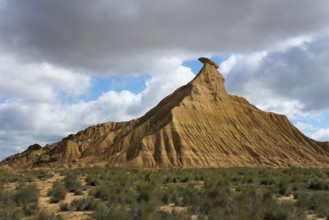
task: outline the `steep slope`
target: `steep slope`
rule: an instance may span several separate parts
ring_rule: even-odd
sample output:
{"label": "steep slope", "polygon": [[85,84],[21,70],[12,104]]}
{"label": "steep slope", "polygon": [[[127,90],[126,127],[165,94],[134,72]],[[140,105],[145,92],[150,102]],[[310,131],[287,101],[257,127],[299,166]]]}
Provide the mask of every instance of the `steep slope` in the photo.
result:
{"label": "steep slope", "polygon": [[[317,142],[305,136],[289,122],[286,116],[262,111],[258,109],[243,98],[228,94],[224,85],[224,77],[217,71],[218,66],[212,61],[206,58],[199,58],[204,65],[198,75],[190,82],[162,100],[159,104],[142,117],[128,122],[112,123],[106,123],[90,127],[85,130],[69,136],[58,143],[44,146],[31,156],[26,152],[7,158],[2,164],[18,168],[36,166],[59,166],[63,164],[79,164],[83,166],[87,164],[103,163],[112,166],[155,167],[218,167],[241,166],[261,166],[282,167],[286,166],[319,167],[329,167],[329,142]],[[27,152],[35,152],[31,150]]]}

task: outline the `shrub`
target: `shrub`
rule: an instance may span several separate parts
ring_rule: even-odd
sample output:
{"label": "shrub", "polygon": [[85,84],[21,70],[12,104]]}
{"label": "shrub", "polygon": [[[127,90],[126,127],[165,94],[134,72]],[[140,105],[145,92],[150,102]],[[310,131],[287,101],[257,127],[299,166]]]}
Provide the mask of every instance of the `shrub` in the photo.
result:
{"label": "shrub", "polygon": [[137,191],[139,194],[137,200],[139,203],[144,202],[148,202],[151,196],[152,192],[154,188],[154,185],[150,183],[146,182],[146,183],[141,182],[143,183],[139,183],[139,185],[137,187]]}
{"label": "shrub", "polygon": [[97,175],[88,175],[86,179],[86,184],[92,186],[97,186],[101,184],[101,181],[99,176]]}
{"label": "shrub", "polygon": [[286,213],[284,213],[280,211],[279,212],[275,210],[276,211],[270,211],[266,212],[263,218],[263,220],[284,220],[288,219]]}
{"label": "shrub", "polygon": [[65,202],[61,202],[59,205],[61,211],[69,211],[69,204]]}
{"label": "shrub", "polygon": [[107,207],[103,205],[102,205],[98,207],[97,207],[93,215],[93,219],[98,220],[110,219],[109,217],[110,213],[110,209]]}
{"label": "shrub", "polygon": [[262,205],[265,209],[264,214],[264,219],[268,219],[269,220],[274,219],[272,220],[290,219],[306,220],[305,210],[297,208],[295,204],[287,202],[285,203],[278,203],[273,201],[268,205]]}
{"label": "shrub", "polygon": [[0,219],[3,220],[19,220],[23,218],[24,217],[24,213],[19,210],[11,208],[7,208],[5,209],[0,211]]}
{"label": "shrub", "polygon": [[58,203],[60,201],[65,199],[66,195],[66,188],[62,183],[56,182],[53,184],[53,188],[48,191],[48,196],[50,196],[50,203]]}
{"label": "shrub", "polygon": [[33,203],[26,205],[23,207],[23,211],[25,215],[32,216],[30,215],[35,215],[39,209],[38,203]]}
{"label": "shrub", "polygon": [[13,192],[7,190],[1,189],[0,190],[0,208],[6,208],[4,207],[14,206],[13,196]]}
{"label": "shrub", "polygon": [[272,185],[276,183],[277,182],[273,179],[262,179],[260,182],[261,185]]}
{"label": "shrub", "polygon": [[83,189],[81,184],[79,180],[78,180],[76,175],[72,175],[68,174],[64,179],[64,182],[65,186],[69,192],[72,192],[76,194],[76,195],[81,194],[82,194]]}
{"label": "shrub", "polygon": [[45,180],[53,177],[54,176],[52,172],[42,170],[40,171],[39,172],[37,176],[37,178],[41,180]]}
{"label": "shrub", "polygon": [[290,191],[289,193],[289,186],[288,182],[284,181],[281,181],[279,184],[278,189],[278,193],[281,195],[289,195]]}
{"label": "shrub", "polygon": [[43,210],[44,211],[41,211],[35,219],[36,220],[64,220],[64,218],[63,217],[59,215],[55,215],[54,213],[50,213]]}
{"label": "shrub", "polygon": [[94,196],[96,198],[103,199],[101,200],[109,201],[112,196],[111,195],[111,191],[110,186],[102,184],[104,185],[97,186],[96,189],[90,191],[89,194],[90,195]]}
{"label": "shrub", "polygon": [[80,198],[82,199],[77,199],[73,200],[71,204],[71,208],[76,211],[87,211],[96,209],[99,203],[92,199],[88,198]]}
{"label": "shrub", "polygon": [[30,184],[26,185],[23,185],[19,186],[14,194],[14,200],[16,203],[17,204],[21,206],[25,206],[30,204],[33,203],[38,203],[39,193],[39,191],[36,185],[37,184]]}
{"label": "shrub", "polygon": [[329,205],[328,207],[329,201],[329,193],[327,192],[312,192],[310,193],[301,193],[297,202],[297,206],[301,207],[307,210],[314,210],[316,214],[317,213],[319,217],[324,217],[328,218],[329,216]]}
{"label": "shrub", "polygon": [[118,205],[119,204],[113,204],[109,206],[101,205],[97,206],[93,214],[93,219],[98,220],[117,219],[121,219],[125,220],[132,219],[152,219],[150,218],[143,218],[141,212],[141,210],[136,210],[135,207],[128,207],[122,204]]}
{"label": "shrub", "polygon": [[317,180],[312,180],[309,184],[308,188],[312,190],[328,190],[329,188],[329,184],[327,182],[319,180],[320,179],[315,179]]}

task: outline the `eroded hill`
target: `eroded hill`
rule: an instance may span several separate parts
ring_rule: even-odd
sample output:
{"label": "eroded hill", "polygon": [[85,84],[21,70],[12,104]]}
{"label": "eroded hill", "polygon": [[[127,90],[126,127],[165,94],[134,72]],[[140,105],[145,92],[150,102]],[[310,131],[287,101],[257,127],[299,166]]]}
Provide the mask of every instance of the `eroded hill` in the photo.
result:
{"label": "eroded hill", "polygon": [[283,115],[262,111],[251,104],[244,98],[228,94],[224,85],[224,77],[217,71],[218,66],[212,61],[206,58],[199,58],[204,66],[193,80],[165,98],[156,106],[140,118],[125,122],[110,122],[93,126],[65,138],[59,142],[42,147],[37,145],[30,146],[26,151],[12,156],[1,162],[2,166],[8,166],[14,168],[22,168],[46,166],[55,167],[66,165],[75,166],[88,166],[94,164],[105,164],[111,166],[151,167],[229,167],[244,166],[253,167],[260,166],[281,167],[290,166],[313,167],[329,167],[329,142],[317,142],[305,136]]}

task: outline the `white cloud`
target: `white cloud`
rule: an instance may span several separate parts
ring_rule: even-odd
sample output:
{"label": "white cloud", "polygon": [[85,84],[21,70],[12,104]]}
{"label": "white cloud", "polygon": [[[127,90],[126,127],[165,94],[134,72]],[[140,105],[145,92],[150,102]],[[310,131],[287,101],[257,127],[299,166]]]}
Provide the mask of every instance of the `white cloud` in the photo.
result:
{"label": "white cloud", "polygon": [[81,74],[57,67],[51,65],[47,63],[35,64],[37,63],[29,64],[20,63],[12,57],[0,53],[0,75],[1,79],[0,84],[0,98],[8,97],[13,98],[20,98],[38,101],[42,100],[45,101],[55,101],[59,100],[59,95],[64,94],[72,96],[79,96],[89,90],[91,77],[90,76]]}
{"label": "white cloud", "polygon": [[321,129],[312,134],[311,137],[316,140],[323,141],[329,141],[329,128],[325,128]]}
{"label": "white cloud", "polygon": [[234,55],[236,54],[229,56],[227,59],[220,64],[219,68],[221,72],[224,76],[225,77],[229,74],[232,69],[237,63],[238,62],[245,57],[241,55]]}
{"label": "white cloud", "polygon": [[261,104],[257,104],[257,107],[265,111],[274,112],[286,115],[290,117],[291,118],[299,117],[303,115],[302,112],[303,106],[304,105],[299,102],[295,100],[291,100],[277,99],[273,98],[275,99],[268,99]]}
{"label": "white cloud", "polygon": [[301,114],[308,112],[325,110],[329,108],[329,101],[328,97],[329,89],[329,75],[328,71],[329,67],[329,52],[328,48],[329,36],[321,36],[308,41],[298,41],[297,45],[293,42],[292,46],[281,49],[256,53],[232,55],[232,57],[225,61],[222,65],[227,72],[226,83],[229,91],[246,97],[254,103],[268,110],[272,110],[286,114],[291,116],[299,112]]}
{"label": "white cloud", "polygon": [[[4,149],[3,153],[3,157],[25,149],[29,144],[38,143],[42,145],[57,141],[71,133],[75,133],[87,126],[108,121],[118,121],[129,120],[141,116],[148,110],[159,102],[163,97],[172,93],[175,89],[191,80],[195,76],[189,68],[182,66],[182,60],[176,57],[159,60],[152,70],[150,77],[146,82],[146,86],[144,90],[139,93],[135,93],[128,91],[109,91],[104,93],[95,100],[91,101],[81,101],[70,103],[43,99],[42,95],[44,87],[38,87],[36,94],[40,93],[41,98],[36,96],[32,103],[29,94],[22,98],[13,98],[4,102],[0,103],[0,142],[0,149]],[[66,72],[60,71],[51,71],[47,68],[42,68],[37,71],[31,71],[33,77],[39,77],[38,82],[48,84],[52,89],[52,92],[56,98],[62,92],[52,88],[58,83],[67,83],[60,88],[69,90],[80,86],[71,81],[76,79]],[[78,88],[69,92],[70,95],[81,94],[85,89]],[[57,76],[58,72],[65,76]],[[82,86],[85,81],[81,80]],[[41,75],[45,72],[45,76]]]}
{"label": "white cloud", "polygon": [[301,130],[303,131],[307,131],[307,133],[310,133],[311,131],[314,132],[315,130],[319,130],[319,128],[316,128],[314,125],[306,123],[299,121],[297,121],[296,125],[295,123],[296,127],[297,127]]}

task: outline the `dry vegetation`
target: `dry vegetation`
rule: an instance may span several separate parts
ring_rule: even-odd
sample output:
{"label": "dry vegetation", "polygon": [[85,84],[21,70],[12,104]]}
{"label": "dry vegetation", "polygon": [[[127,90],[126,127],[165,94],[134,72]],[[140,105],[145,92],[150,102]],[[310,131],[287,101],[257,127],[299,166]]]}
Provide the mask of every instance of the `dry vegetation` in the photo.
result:
{"label": "dry vegetation", "polygon": [[143,170],[111,168],[87,168],[59,172],[39,171],[28,171],[15,173],[0,171],[0,220],[32,219],[40,220],[47,219],[94,219],[98,220],[113,219],[264,219],[268,220],[295,219],[329,219],[329,169],[311,169],[293,168],[277,169],[261,168],[191,169]]}

